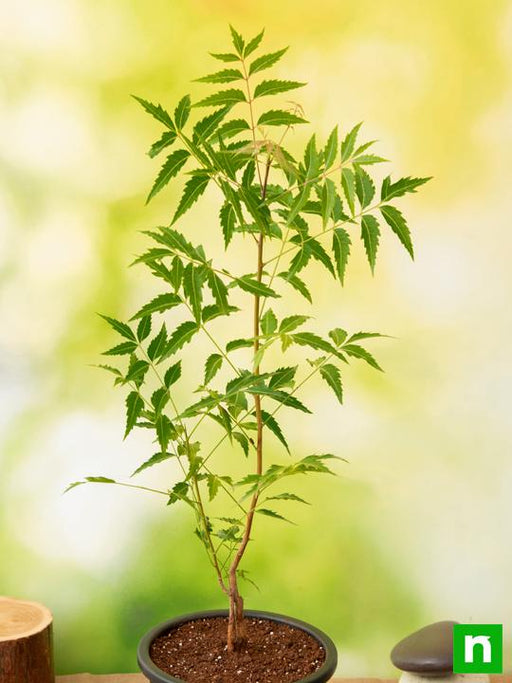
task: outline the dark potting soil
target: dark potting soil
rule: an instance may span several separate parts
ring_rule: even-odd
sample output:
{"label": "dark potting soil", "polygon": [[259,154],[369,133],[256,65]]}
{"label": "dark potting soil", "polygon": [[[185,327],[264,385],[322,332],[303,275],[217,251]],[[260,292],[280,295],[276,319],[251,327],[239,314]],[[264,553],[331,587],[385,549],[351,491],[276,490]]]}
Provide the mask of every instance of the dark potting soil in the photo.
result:
{"label": "dark potting soil", "polygon": [[186,623],[157,638],[152,644],[150,650],[151,659],[161,670],[188,683],[296,683],[321,667],[325,660],[325,651],[317,640],[302,630],[278,622],[245,616],[247,640],[238,652],[227,653],[227,617],[214,617],[194,620]]}

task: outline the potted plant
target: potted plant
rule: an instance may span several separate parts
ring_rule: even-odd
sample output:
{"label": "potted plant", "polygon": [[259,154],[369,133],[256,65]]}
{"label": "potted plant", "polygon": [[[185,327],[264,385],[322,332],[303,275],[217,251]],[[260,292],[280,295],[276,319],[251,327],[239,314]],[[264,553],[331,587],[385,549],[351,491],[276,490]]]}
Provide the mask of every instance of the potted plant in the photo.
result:
{"label": "potted plant", "polygon": [[[138,663],[151,681],[309,681],[328,681],[336,667],[336,652],[330,639],[313,627],[284,616],[245,611],[238,580],[244,577],[243,560],[259,514],[284,520],[282,505],[306,502],[289,488],[296,474],[331,473],[330,464],[340,457],[334,454],[302,454],[290,461],[290,446],[277,417],[282,409],[309,415],[304,389],[308,379],[319,374],[341,404],[343,393],[340,367],[355,358],[381,369],[365,343],[382,335],[372,332],[349,333],[337,325],[321,332],[311,327],[312,298],[304,274],[313,265],[325,269],[330,287],[337,279],[342,286],[354,238],[359,232],[372,273],[375,266],[382,225],[387,225],[413,257],[411,235],[404,217],[394,204],[396,199],[419,188],[428,178],[383,179],[378,197],[369,169],[385,160],[371,151],[372,142],[358,142],[359,124],[339,139],[337,126],[320,148],[313,134],[299,159],[284,146],[296,128],[307,123],[300,104],[267,104],[272,98],[301,88],[304,83],[267,77],[267,72],[287,51],[261,53],[262,32],[247,42],[231,27],[232,49],[211,55],[223,68],[196,81],[213,86],[213,91],[193,103],[188,94],[179,101],[173,113],[136,96],[136,101],[163,126],[163,135],[150,147],[149,156],[168,155],[148,196],[148,202],[173,179],[186,176],[183,192],[170,224],[147,231],[150,247],[135,260],[157,277],[162,290],[126,322],[103,316],[122,339],[104,355],[126,360],[124,366],[101,365],[127,393],[125,438],[135,427],[153,431],[158,451],[142,462],[133,476],[172,458],[180,473],[179,480],[159,490],[102,477],[88,477],[70,487],[89,482],[115,484],[154,491],[169,505],[183,503],[195,514],[197,534],[229,605],[227,610],[187,615],[159,625],[141,640]],[[231,266],[213,261],[192,234],[185,236],[176,226],[209,187],[215,191],[219,209],[211,226],[219,225]],[[223,463],[216,458],[225,447],[239,449],[247,470],[243,477],[219,469]],[[196,375],[202,369],[196,392],[184,406],[176,399],[175,388],[183,374]],[[283,462],[267,462],[264,445],[274,438],[287,453]],[[220,434],[214,445],[205,450],[200,430],[212,421]],[[205,359],[198,359],[194,340],[203,334],[211,348]],[[253,265],[245,272],[239,249],[253,249]],[[222,497],[226,500],[222,517],[209,511]]]}

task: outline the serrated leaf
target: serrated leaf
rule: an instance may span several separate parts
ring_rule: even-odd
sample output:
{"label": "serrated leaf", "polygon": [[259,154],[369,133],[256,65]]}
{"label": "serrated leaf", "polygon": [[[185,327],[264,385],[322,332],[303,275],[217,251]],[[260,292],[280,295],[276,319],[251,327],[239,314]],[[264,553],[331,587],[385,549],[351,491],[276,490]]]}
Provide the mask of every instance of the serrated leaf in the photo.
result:
{"label": "serrated leaf", "polygon": [[214,377],[220,369],[222,365],[223,361],[223,357],[219,354],[214,353],[209,356],[205,364],[204,380],[204,384],[207,385]]}
{"label": "serrated leaf", "polygon": [[371,178],[365,170],[357,166],[355,169],[355,185],[356,193],[362,208],[366,208],[371,202],[375,194],[375,186]]}
{"label": "serrated leaf", "polygon": [[382,369],[370,352],[358,345],[352,344],[346,344],[343,348],[347,355],[361,359],[377,370],[382,371]]}
{"label": "serrated leaf", "polygon": [[220,61],[225,62],[235,62],[240,61],[240,57],[235,54],[231,53],[210,53],[211,56]]}
{"label": "serrated leaf", "polygon": [[291,332],[306,322],[311,316],[299,315],[293,315],[284,318],[281,322],[279,328],[279,333],[282,334]]}
{"label": "serrated leaf", "polygon": [[156,417],[155,424],[158,441],[162,450],[162,452],[166,453],[171,436],[173,427],[172,423],[166,415],[161,414]]}
{"label": "serrated leaf", "polygon": [[336,160],[338,149],[338,127],[336,126],[332,131],[327,141],[324,151],[324,167],[326,170],[330,168]]}
{"label": "serrated leaf", "polygon": [[117,484],[116,480],[109,478],[101,476],[87,476],[89,477],[85,477],[85,481],[91,483]]}
{"label": "serrated leaf", "polygon": [[297,370],[297,366],[290,366],[288,367],[281,367],[269,374],[271,375],[268,385],[270,389],[278,389],[284,387],[293,387],[293,383],[295,375]]}
{"label": "serrated leaf", "polygon": [[236,215],[233,207],[230,202],[225,202],[222,207],[220,211],[220,220],[223,232],[225,249],[227,248],[232,238],[234,232],[235,226],[235,221]]}
{"label": "serrated leaf", "polygon": [[229,308],[227,287],[219,276],[212,269],[208,273],[207,280],[208,286],[216,303],[220,310],[224,311],[228,311]]}
{"label": "serrated leaf", "polygon": [[121,377],[123,376],[120,370],[114,367],[108,365],[102,364],[96,364],[98,365],[94,365],[94,367],[97,367],[115,375],[117,377]]}
{"label": "serrated leaf", "polygon": [[362,121],[350,131],[344,139],[341,145],[341,159],[342,163],[348,160],[351,156],[354,150],[358,132],[362,125]]}
{"label": "serrated leaf", "polygon": [[137,328],[137,339],[141,342],[146,339],[149,335],[151,331],[152,323],[152,319],[150,314],[141,318]]}
{"label": "serrated leaf", "polygon": [[278,51],[264,55],[258,58],[251,63],[249,70],[249,75],[252,75],[261,71],[267,69],[271,67],[281,59],[288,49],[287,47]]}
{"label": "serrated leaf", "polygon": [[141,380],[147,371],[149,366],[147,362],[143,360],[136,360],[132,363],[131,363],[127,374],[125,378],[126,383],[132,381],[138,384],[142,383]]}
{"label": "serrated leaf", "polygon": [[329,331],[329,336],[337,347],[341,346],[345,341],[347,337],[347,332],[343,329],[339,328],[335,328]]}
{"label": "serrated leaf", "polygon": [[172,220],[173,225],[182,215],[188,211],[204,192],[210,180],[210,176],[206,174],[199,174],[190,178],[186,184],[180,202]]}
{"label": "serrated leaf", "polygon": [[167,342],[167,330],[164,322],[159,332],[153,339],[149,345],[147,350],[148,356],[151,360],[158,360],[163,354],[166,348]]}
{"label": "serrated leaf", "polygon": [[263,426],[268,428],[277,438],[281,442],[288,452],[290,452],[288,444],[281,429],[281,428],[276,420],[271,414],[266,411],[262,410],[261,414],[263,422]]}
{"label": "serrated leaf", "polygon": [[230,25],[230,30],[232,38],[233,45],[238,54],[242,57],[244,51],[245,43],[241,35]]}
{"label": "serrated leaf", "polygon": [[174,118],[176,127],[179,131],[184,127],[189,117],[191,109],[191,102],[190,95],[185,95],[180,101],[177,106],[174,113]]}
{"label": "serrated leaf", "polygon": [[388,201],[393,198],[402,196],[407,193],[412,193],[416,192],[417,188],[429,181],[432,177],[423,178],[405,177],[400,179],[394,183],[391,183],[391,179],[389,175],[383,182],[381,192],[381,201]]}
{"label": "serrated leaf", "polygon": [[183,278],[183,285],[185,296],[189,301],[195,318],[197,322],[201,322],[202,304],[202,288],[204,280],[201,271],[190,262],[185,268]]}
{"label": "serrated leaf", "polygon": [[353,160],[353,164],[364,165],[371,165],[379,163],[387,162],[388,160],[382,157],[375,155],[363,155],[355,156]]}
{"label": "serrated leaf", "polygon": [[266,96],[274,95],[296,89],[306,85],[305,83],[285,80],[271,79],[273,80],[264,80],[256,86],[253,97],[256,98]]}
{"label": "serrated leaf", "polygon": [[321,209],[323,228],[325,229],[329,220],[331,219],[334,207],[336,195],[336,190],[334,182],[331,179],[327,178],[324,182],[321,193]]}
{"label": "serrated leaf", "polygon": [[285,492],[277,495],[268,497],[265,499],[266,501],[271,500],[286,500],[298,502],[305,504],[310,505],[308,502],[295,494]]}
{"label": "serrated leaf", "polygon": [[127,396],[126,403],[126,426],[124,436],[125,439],[134,427],[139,416],[144,407],[144,402],[143,400],[137,391],[133,391]]}
{"label": "serrated leaf", "polygon": [[288,523],[295,524],[283,516],[276,512],[270,509],[263,508],[259,508],[255,511],[258,513],[272,518],[288,522]]}
{"label": "serrated leaf", "polygon": [[410,255],[413,260],[414,258],[414,251],[410,232],[404,217],[400,211],[394,207],[389,205],[383,205],[380,209],[382,215],[386,221]]}
{"label": "serrated leaf", "polygon": [[263,385],[262,386],[248,387],[246,392],[254,394],[259,394],[271,398],[284,405],[306,413],[311,413],[311,411],[294,396],[282,390],[276,389],[272,389]]}
{"label": "serrated leaf", "polygon": [[212,304],[204,306],[202,314],[202,318],[203,322],[207,322],[221,316],[225,315],[229,315],[234,312],[238,312],[240,309],[234,306],[228,306],[228,308],[224,310],[219,308],[216,304]]}
{"label": "serrated leaf", "polygon": [[362,217],[361,228],[361,235],[367,256],[372,272],[373,274],[375,268],[376,256],[379,244],[380,231],[377,219],[373,216],[369,215],[365,215]]}
{"label": "serrated leaf", "polygon": [[344,280],[346,267],[350,253],[351,240],[347,231],[342,228],[336,228],[333,232],[333,242],[332,246],[335,260],[337,275],[342,285],[344,284]]}
{"label": "serrated leaf", "polygon": [[165,109],[164,109],[158,104],[156,105],[144,99],[134,95],[131,96],[150,114],[156,119],[170,129],[174,131],[175,127],[171,117]]}
{"label": "serrated leaf", "polygon": [[217,106],[232,106],[240,102],[246,102],[246,98],[244,92],[239,89],[228,89],[217,93],[215,93],[194,104],[194,107]]}
{"label": "serrated leaf", "polygon": [[151,402],[157,415],[161,413],[163,409],[169,400],[169,395],[168,391],[166,387],[161,387],[153,392],[151,398]]}
{"label": "serrated leaf", "polygon": [[264,335],[269,335],[273,334],[276,330],[278,324],[277,319],[273,311],[269,308],[264,314],[261,318],[260,325],[261,323],[261,329]]}
{"label": "serrated leaf", "polygon": [[248,276],[243,276],[235,280],[236,284],[243,290],[258,296],[279,298],[280,295],[266,285]]}
{"label": "serrated leaf", "polygon": [[168,342],[167,347],[163,356],[166,358],[175,353],[187,343],[191,341],[192,338],[199,328],[195,321],[185,321],[178,326],[170,336]]}
{"label": "serrated leaf", "polygon": [[193,141],[196,142],[200,141],[204,143],[216,132],[220,123],[225,117],[232,107],[229,106],[225,106],[208,115],[196,123],[193,130]]}
{"label": "serrated leaf", "polygon": [[278,274],[278,278],[279,277],[287,282],[303,296],[310,303],[312,303],[312,298],[310,293],[305,283],[296,275],[284,272]]}
{"label": "serrated leaf", "polygon": [[169,181],[178,174],[189,158],[190,154],[187,150],[177,150],[168,156],[167,160],[162,167],[146,200],[146,204],[162,189],[166,186]]}
{"label": "serrated leaf", "polygon": [[207,476],[207,482],[209,498],[210,503],[215,497],[217,495],[220,484],[220,480],[216,475],[209,473]]}
{"label": "serrated leaf", "polygon": [[171,458],[173,454],[160,452],[155,454],[136,469],[131,475],[131,478],[143,471],[153,466]]}
{"label": "serrated leaf", "polygon": [[128,341],[120,344],[102,353],[102,355],[125,355],[133,353],[136,349],[138,345],[134,342]]}
{"label": "serrated leaf", "polygon": [[248,123],[245,119],[233,119],[223,124],[223,125],[218,128],[217,133],[219,139],[226,139],[234,136],[240,133],[251,129]]}
{"label": "serrated leaf", "polygon": [[352,170],[348,168],[342,168],[342,185],[343,191],[350,209],[351,214],[354,215],[355,209],[355,179],[354,174]]}
{"label": "serrated leaf", "polygon": [[178,362],[169,367],[164,376],[164,383],[168,390],[174,383],[176,383],[181,376],[181,361]]}
{"label": "serrated leaf", "polygon": [[151,314],[163,312],[171,309],[177,306],[182,302],[180,297],[173,293],[165,293],[158,296],[142,307],[131,319],[132,320],[138,319]]}
{"label": "serrated leaf", "polygon": [[245,59],[247,57],[251,54],[258,48],[261,42],[264,35],[265,29],[263,29],[259,34],[249,41],[245,47],[243,55]]}
{"label": "serrated leaf", "polygon": [[226,352],[229,353],[235,350],[242,348],[252,348],[255,342],[251,339],[236,339],[231,341],[226,344]]}
{"label": "serrated leaf", "polygon": [[153,158],[159,154],[162,150],[170,146],[174,143],[177,138],[176,133],[172,131],[164,132],[160,139],[154,143],[151,147],[148,152],[148,157]]}
{"label": "serrated leaf", "polygon": [[200,78],[196,79],[195,78],[196,82],[209,83],[215,84],[216,83],[226,83],[235,81],[243,79],[243,75],[240,70],[236,69],[225,69],[220,71],[219,71]]}
{"label": "serrated leaf", "polygon": [[360,340],[372,338],[379,338],[387,336],[379,333],[365,332],[359,332],[350,336],[349,340],[348,338],[348,343],[349,343]]}
{"label": "serrated leaf", "polygon": [[340,404],[344,403],[343,402],[343,392],[339,369],[335,366],[331,364],[325,364],[320,367],[319,371],[322,377],[333,390]]}
{"label": "serrated leaf", "polygon": [[243,434],[240,432],[233,432],[232,435],[235,439],[240,445],[246,457],[248,457],[249,451],[249,441],[247,437]]}
{"label": "serrated leaf", "polygon": [[116,331],[122,336],[132,341],[136,341],[136,336],[128,325],[113,318],[100,314],[100,318],[101,317]]}
{"label": "serrated leaf", "polygon": [[335,273],[333,265],[331,260],[327,253],[321,244],[316,239],[309,238],[306,244],[308,250],[312,257],[324,265],[329,272],[335,277]]}
{"label": "serrated leaf", "polygon": [[256,125],[264,125],[277,126],[284,125],[289,126],[308,122],[304,119],[294,114],[283,110],[269,110],[260,116]]}

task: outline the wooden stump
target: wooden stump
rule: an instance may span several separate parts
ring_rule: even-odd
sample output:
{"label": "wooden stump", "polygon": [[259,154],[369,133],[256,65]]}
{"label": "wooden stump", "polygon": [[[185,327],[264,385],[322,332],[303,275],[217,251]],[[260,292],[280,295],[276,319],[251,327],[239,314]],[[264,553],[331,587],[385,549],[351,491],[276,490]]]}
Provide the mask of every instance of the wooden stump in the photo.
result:
{"label": "wooden stump", "polygon": [[0,683],[55,683],[53,663],[52,634],[52,616],[49,610],[41,604],[16,600],[11,598],[0,596]]}

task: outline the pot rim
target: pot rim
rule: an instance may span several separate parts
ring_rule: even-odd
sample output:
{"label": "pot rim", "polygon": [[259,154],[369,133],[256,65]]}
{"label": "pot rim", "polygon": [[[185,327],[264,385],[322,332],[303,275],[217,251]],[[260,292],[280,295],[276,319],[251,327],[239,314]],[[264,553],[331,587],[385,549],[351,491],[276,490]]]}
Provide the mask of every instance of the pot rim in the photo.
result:
{"label": "pot rim", "polygon": [[[162,633],[186,622],[211,617],[226,617],[229,613],[227,609],[218,609],[214,610],[207,610],[190,613],[176,617],[160,623],[147,632],[140,640],[137,651],[137,662],[143,673],[154,683],[183,683],[183,680],[166,673],[157,667],[151,659],[149,651],[152,642]],[[326,657],[321,667],[311,674],[294,683],[322,683],[328,681],[334,675],[337,664],[337,652],[335,644],[329,636],[319,629],[304,621],[281,614],[258,610],[244,610],[244,616],[265,619],[286,624],[304,631],[316,639],[324,649]]]}

